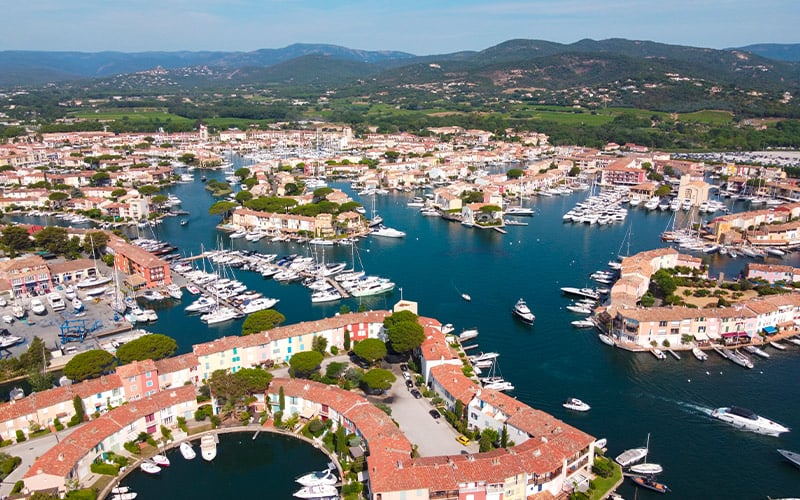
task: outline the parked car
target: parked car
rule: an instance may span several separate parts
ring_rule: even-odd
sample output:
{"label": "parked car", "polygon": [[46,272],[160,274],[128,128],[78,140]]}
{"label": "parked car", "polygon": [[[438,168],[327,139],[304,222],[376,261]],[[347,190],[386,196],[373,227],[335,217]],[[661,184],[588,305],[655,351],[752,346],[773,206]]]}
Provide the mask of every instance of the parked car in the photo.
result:
{"label": "parked car", "polygon": [[400,368],[402,372],[407,372],[409,371],[408,366],[406,363],[402,363],[401,365],[400,363]]}
{"label": "parked car", "polygon": [[422,398],[422,395],[419,390],[415,389],[412,389],[410,392],[414,398],[418,399]]}
{"label": "parked car", "polygon": [[435,419],[439,419],[441,415],[436,409],[431,409],[429,412],[430,415]]}
{"label": "parked car", "polygon": [[408,389],[413,389],[414,387],[414,385],[412,381],[408,379],[406,379],[405,382]]}
{"label": "parked car", "polygon": [[470,440],[466,437],[462,435],[460,435],[456,437],[456,440],[461,444],[465,446],[467,446],[470,444]]}

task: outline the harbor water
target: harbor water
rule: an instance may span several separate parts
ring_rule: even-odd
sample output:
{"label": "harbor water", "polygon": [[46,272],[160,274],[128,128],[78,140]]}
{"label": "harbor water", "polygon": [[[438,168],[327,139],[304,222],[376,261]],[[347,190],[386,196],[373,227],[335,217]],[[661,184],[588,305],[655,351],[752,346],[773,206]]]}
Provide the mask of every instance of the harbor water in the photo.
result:
{"label": "harbor water", "polygon": [[[283,285],[246,271],[235,271],[235,277],[265,295],[281,299],[275,309],[285,315],[287,324],[332,316],[345,304],[351,309],[389,309],[401,298],[418,302],[420,314],[453,324],[457,331],[477,327],[479,350],[499,352],[499,372],[517,388],[509,394],[595,436],[608,438],[608,453],[613,457],[626,449],[643,446],[650,433],[650,460],[665,467],[659,479],[670,487],[675,498],[755,498],[796,496],[800,491],[800,473],[776,454],[777,447],[800,452],[800,349],[793,345],[785,353],[770,349],[771,359],[755,359],[755,369],[746,370],[712,353],[704,364],[686,352],[681,359],[658,360],[648,353],[636,354],[602,345],[593,329],[574,329],[569,322],[581,317],[564,309],[571,302],[558,290],[564,286],[593,286],[588,276],[619,255],[661,247],[660,233],[669,226],[672,213],[632,208],[625,222],[602,226],[562,223],[561,216],[587,193],[522,201],[536,210],[536,216],[517,218],[528,226],[506,226],[506,233],[465,227],[436,217],[424,217],[405,205],[412,193],[395,193],[376,197],[375,208],[387,225],[408,233],[404,239],[370,237],[357,242],[357,252],[346,246],[325,248],[325,262],[356,260],[356,267],[397,282],[394,292],[375,297],[312,305],[309,290],[298,284]],[[293,460],[262,461],[256,448],[262,440],[277,448],[291,446],[264,434],[253,443],[249,437],[239,438],[241,446],[223,441],[214,464],[186,463],[153,479],[137,472],[129,480],[142,499],[167,497],[165,486],[198,498],[218,498],[235,487],[238,493],[268,493],[262,481],[282,481],[293,487],[288,476],[310,470],[310,460],[301,459],[298,471],[285,470]],[[230,239],[216,229],[220,217],[207,215],[214,199],[204,190],[197,171],[197,182],[170,187],[190,216],[173,217],[142,236],[170,241],[185,257],[218,247],[253,250],[281,255],[310,253],[308,245]],[[241,320],[208,327],[182,310],[193,298],[185,293],[182,305],[169,301],[157,305],[159,320],[146,328],[176,338],[180,352],[190,352],[192,344],[241,333]],[[778,438],[742,432],[710,417],[713,408],[734,405],[746,407],[795,430]],[[747,259],[705,255],[713,275],[737,276]],[[533,327],[514,319],[510,310],[519,298],[524,298],[537,318]],[[570,412],[560,405],[568,397],[577,397],[593,406],[587,413]],[[654,496],[649,490],[636,492],[628,481],[619,490],[627,498]],[[767,262],[800,265],[797,253],[782,258],[768,257]],[[372,197],[361,199],[344,183],[334,183],[371,210]],[[239,469],[239,454],[251,456],[250,466]],[[212,480],[205,470],[237,475]],[[223,179],[223,172],[202,171],[209,178]],[[299,441],[295,446],[305,454],[315,450]],[[160,486],[147,495],[147,481]],[[690,216],[679,211],[679,224]],[[747,209],[737,201],[736,211]],[[235,157],[236,168],[244,163]],[[263,456],[276,455],[274,448]]]}

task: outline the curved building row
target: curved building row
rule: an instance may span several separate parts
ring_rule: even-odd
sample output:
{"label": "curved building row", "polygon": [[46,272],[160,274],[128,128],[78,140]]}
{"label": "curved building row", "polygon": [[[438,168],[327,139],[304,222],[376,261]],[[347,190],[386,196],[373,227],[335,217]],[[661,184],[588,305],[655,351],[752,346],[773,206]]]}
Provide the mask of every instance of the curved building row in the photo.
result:
{"label": "curved building row", "polygon": [[[437,319],[419,317],[427,335],[419,350],[422,372],[429,386],[441,396],[451,411],[460,406],[471,429],[505,429],[515,446],[471,455],[412,458],[412,445],[390,417],[356,393],[301,379],[274,379],[261,400],[274,411],[279,410],[279,391],[282,386],[285,398],[285,413],[328,419],[363,438],[366,448],[366,481],[371,499],[378,500],[409,498],[526,498],[533,495],[556,496],[571,489],[574,482],[587,476],[594,459],[594,437],[500,392],[481,388],[461,372],[461,360],[448,344]],[[385,337],[383,321],[389,310],[348,314],[281,327],[250,336],[221,338],[194,346],[192,353],[156,362],[149,361],[118,367],[118,374],[106,378],[105,384],[118,384],[116,388],[105,388],[120,397],[118,408],[98,408],[98,416],[63,440],[35,462],[23,480],[30,491],[63,487],[70,481],[87,479],[89,465],[106,451],[122,451],[122,444],[143,431],[160,436],[160,426],[177,427],[176,416],[190,417],[196,408],[195,387],[183,383],[199,384],[216,369],[237,370],[288,360],[294,353],[311,350],[314,336],[326,337],[329,345],[342,348],[346,335],[354,340]],[[30,411],[30,400],[0,406],[0,413],[10,405],[20,405]],[[62,404],[62,417],[70,418],[70,408]]]}

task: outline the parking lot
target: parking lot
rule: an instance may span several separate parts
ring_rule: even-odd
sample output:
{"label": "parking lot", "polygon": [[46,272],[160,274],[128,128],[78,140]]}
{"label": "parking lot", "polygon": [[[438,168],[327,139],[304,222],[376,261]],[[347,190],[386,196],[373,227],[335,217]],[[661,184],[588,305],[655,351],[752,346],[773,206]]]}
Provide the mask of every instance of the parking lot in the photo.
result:
{"label": "parking lot", "polygon": [[[426,398],[415,398],[407,386],[399,365],[392,365],[391,369],[398,378],[382,400],[392,408],[392,416],[411,443],[417,445],[420,456],[432,456],[458,454],[465,450],[471,453],[476,453],[478,449],[477,443],[471,443],[466,447],[455,440],[459,434],[449,425],[443,416],[436,419],[428,413],[434,408]],[[412,373],[408,376],[414,381],[416,374]]]}

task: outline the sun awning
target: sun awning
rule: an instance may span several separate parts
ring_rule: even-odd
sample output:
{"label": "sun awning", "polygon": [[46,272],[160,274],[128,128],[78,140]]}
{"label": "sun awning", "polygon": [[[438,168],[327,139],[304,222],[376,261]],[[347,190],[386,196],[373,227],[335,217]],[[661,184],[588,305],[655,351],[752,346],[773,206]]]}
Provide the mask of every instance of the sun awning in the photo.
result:
{"label": "sun awning", "polygon": [[765,326],[767,327],[763,327],[763,331],[768,334],[773,334],[777,333],[777,329],[773,326]]}
{"label": "sun awning", "polygon": [[708,336],[705,332],[698,332],[694,334],[695,340],[701,341],[708,340],[709,337]]}

